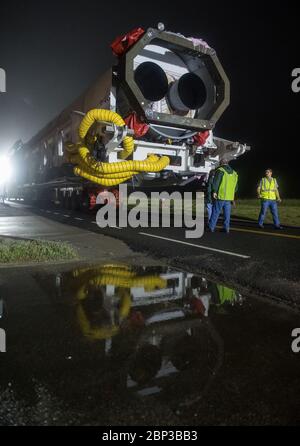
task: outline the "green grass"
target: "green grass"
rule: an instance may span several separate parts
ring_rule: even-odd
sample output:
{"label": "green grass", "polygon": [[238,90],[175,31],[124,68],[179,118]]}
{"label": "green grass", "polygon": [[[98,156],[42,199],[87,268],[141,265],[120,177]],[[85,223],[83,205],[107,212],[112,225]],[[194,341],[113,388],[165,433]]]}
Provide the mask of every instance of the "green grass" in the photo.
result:
{"label": "green grass", "polygon": [[[294,226],[300,226],[300,199],[286,199],[279,203],[278,204],[280,220],[283,225]],[[233,207],[232,212],[232,216],[253,220],[257,221],[260,209],[260,200],[256,199],[240,199],[236,201],[236,207]],[[273,223],[270,211],[268,211],[265,221],[265,223]],[[195,210],[195,202],[193,202],[193,214]],[[134,205],[129,205],[128,209],[134,208]],[[148,207],[143,203],[142,207],[146,209]],[[150,207],[150,199],[148,202],[149,209]],[[172,211],[172,202],[171,204],[171,213]],[[189,207],[187,205],[187,210]]]}
{"label": "green grass", "polygon": [[[278,204],[280,220],[283,225],[300,226],[300,199],[287,199]],[[234,216],[256,220],[257,220],[260,209],[260,201],[256,199],[242,199],[236,201],[236,207],[232,209],[232,215]],[[265,221],[265,223],[272,223],[272,217],[270,211],[268,211]]]}
{"label": "green grass", "polygon": [[77,253],[73,247],[67,243],[63,242],[59,242],[38,240],[20,240],[0,237],[0,263],[13,263],[36,262],[67,260],[75,259],[78,257]]}

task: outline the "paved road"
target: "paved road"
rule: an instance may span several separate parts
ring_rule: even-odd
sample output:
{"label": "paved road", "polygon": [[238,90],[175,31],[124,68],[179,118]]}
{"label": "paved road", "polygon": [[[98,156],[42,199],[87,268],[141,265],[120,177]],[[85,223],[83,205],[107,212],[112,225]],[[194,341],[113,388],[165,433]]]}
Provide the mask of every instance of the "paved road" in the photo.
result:
{"label": "paved road", "polygon": [[271,226],[263,230],[257,228],[254,224],[243,221],[235,221],[229,235],[220,232],[206,233],[200,239],[186,239],[185,234],[186,228],[120,228],[120,227],[100,229],[95,221],[95,214],[86,214],[53,208],[36,209],[27,207],[20,204],[11,203],[7,206],[2,206],[0,212],[0,233],[19,236],[25,236],[35,235],[38,228],[33,227],[24,234],[24,225],[13,216],[37,214],[47,219],[53,219],[68,225],[75,225],[97,233],[101,233],[122,239],[134,249],[143,250],[161,257],[170,259],[182,267],[186,266],[193,270],[200,269],[213,273],[224,280],[236,282],[241,285],[248,286],[275,296],[288,298],[294,301],[300,300],[300,289],[298,281],[300,274],[300,231],[296,229],[285,229],[281,231],[275,231]]}
{"label": "paved road", "polygon": [[[132,246],[171,260],[177,268],[152,264],[151,257],[137,256],[134,262],[129,256],[126,265],[119,263],[116,255],[90,265],[43,264],[19,268],[2,268],[0,276],[0,325],[7,333],[6,353],[0,353],[0,425],[154,425],[299,424],[299,365],[299,355],[292,351],[292,331],[299,326],[299,310],[233,288],[222,295],[222,286],[209,280],[205,274],[192,275],[187,269],[200,272],[204,267],[219,274],[223,271],[243,273],[246,281],[259,280],[266,275],[263,265],[272,261],[272,241],[283,247],[286,241],[297,253],[298,238],[274,237],[236,230],[228,237],[222,233],[207,234],[200,240],[187,242],[181,229],[138,230],[117,228],[100,230],[95,223],[95,216],[50,209],[39,210],[13,204],[0,207],[0,234],[24,237],[53,237],[57,234],[73,237],[75,232],[86,233],[86,243],[95,237],[95,246],[102,242],[116,251],[117,241],[95,234],[100,233],[123,239]],[[253,261],[260,249],[252,241],[264,242],[271,252],[263,251],[264,261]],[[276,262],[269,269],[273,281]],[[129,287],[130,291],[129,303],[124,292]],[[125,286],[120,285],[120,278],[125,279]],[[247,229],[244,225],[235,229]],[[53,221],[64,223],[57,226]]]}

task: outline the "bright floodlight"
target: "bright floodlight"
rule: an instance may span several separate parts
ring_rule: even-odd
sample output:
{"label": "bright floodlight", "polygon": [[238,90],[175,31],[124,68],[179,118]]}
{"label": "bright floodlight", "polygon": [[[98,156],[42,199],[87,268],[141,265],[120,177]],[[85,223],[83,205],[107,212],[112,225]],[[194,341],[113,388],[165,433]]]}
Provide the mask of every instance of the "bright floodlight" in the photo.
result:
{"label": "bright floodlight", "polygon": [[11,165],[9,157],[5,155],[1,156],[0,157],[0,183],[4,183],[8,181],[10,179],[11,173]]}

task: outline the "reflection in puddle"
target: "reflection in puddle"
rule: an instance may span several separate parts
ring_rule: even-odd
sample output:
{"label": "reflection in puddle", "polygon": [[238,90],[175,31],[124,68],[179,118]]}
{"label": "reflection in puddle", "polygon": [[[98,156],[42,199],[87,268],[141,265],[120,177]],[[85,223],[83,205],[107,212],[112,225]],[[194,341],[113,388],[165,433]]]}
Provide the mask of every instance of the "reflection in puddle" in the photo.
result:
{"label": "reflection in puddle", "polygon": [[[90,341],[104,342],[105,357],[113,357],[116,351],[118,356],[126,356],[126,364],[118,364],[126,368],[127,377],[126,382],[127,388],[136,388],[138,394],[143,396],[160,392],[163,388],[165,380],[168,376],[201,366],[201,378],[204,388],[221,365],[223,352],[222,341],[208,319],[210,308],[215,307],[216,311],[223,311],[222,306],[242,304],[242,296],[234,290],[208,281],[204,278],[193,274],[159,267],[134,267],[123,264],[107,264],[94,268],[78,269],[66,274],[55,276],[56,291],[58,296],[71,295],[75,302],[77,323],[83,336]],[[129,344],[125,347],[126,338]]]}
{"label": "reflection in puddle", "polygon": [[202,317],[208,317],[210,305],[219,306],[227,304],[233,305],[242,302],[242,296],[234,290],[224,286],[215,284],[190,273],[162,269],[157,267],[151,268],[135,268],[125,265],[118,265],[109,264],[96,268],[88,268],[76,270],[62,276],[56,276],[56,287],[59,295],[71,292],[77,304],[77,318],[83,334],[88,338],[92,340],[108,339],[125,329],[150,326],[154,324],[181,319],[185,319],[191,316]]}
{"label": "reflection in puddle", "polygon": [[[71,422],[90,423],[93,418],[95,424],[145,423],[144,411],[151,415],[152,423],[161,422],[168,423],[170,419],[165,417],[167,407],[173,414],[180,410],[188,417],[179,421],[189,423],[189,410],[194,413],[196,406],[199,416],[198,423],[239,423],[242,415],[247,423],[254,416],[261,422],[270,424],[275,419],[296,422],[300,409],[294,395],[300,392],[299,375],[299,362],[290,349],[290,332],[298,324],[298,315],[255,298],[246,299],[233,289],[209,281],[204,277],[170,268],[154,266],[147,267],[122,264],[104,264],[62,273],[40,273],[28,274],[7,283],[6,293],[1,288],[1,297],[6,300],[0,305],[1,325],[7,332],[7,352],[1,356],[0,395],[0,419],[7,419],[12,415],[11,403],[15,404],[14,420],[20,412],[27,414],[26,423],[41,422],[41,413],[49,415],[48,424],[54,423],[54,418],[63,424]],[[234,418],[237,405],[241,409]],[[6,410],[5,397],[10,402]]]}

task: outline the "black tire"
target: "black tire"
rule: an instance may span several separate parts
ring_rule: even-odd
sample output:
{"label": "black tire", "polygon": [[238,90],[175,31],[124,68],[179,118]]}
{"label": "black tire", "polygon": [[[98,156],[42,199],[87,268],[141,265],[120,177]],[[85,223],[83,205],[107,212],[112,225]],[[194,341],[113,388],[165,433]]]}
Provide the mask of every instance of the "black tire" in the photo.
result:
{"label": "black tire", "polygon": [[76,194],[77,193],[72,193],[71,198],[71,208],[73,211],[77,211],[80,210],[80,195]]}
{"label": "black tire", "polygon": [[64,209],[64,195],[61,191],[59,194],[59,207],[62,209]]}
{"label": "black tire", "polygon": [[72,208],[72,199],[71,195],[67,194],[65,198],[65,207],[67,210],[71,210]]}
{"label": "black tire", "polygon": [[83,212],[89,212],[90,202],[89,197],[87,193],[83,193],[80,197],[80,210]]}

